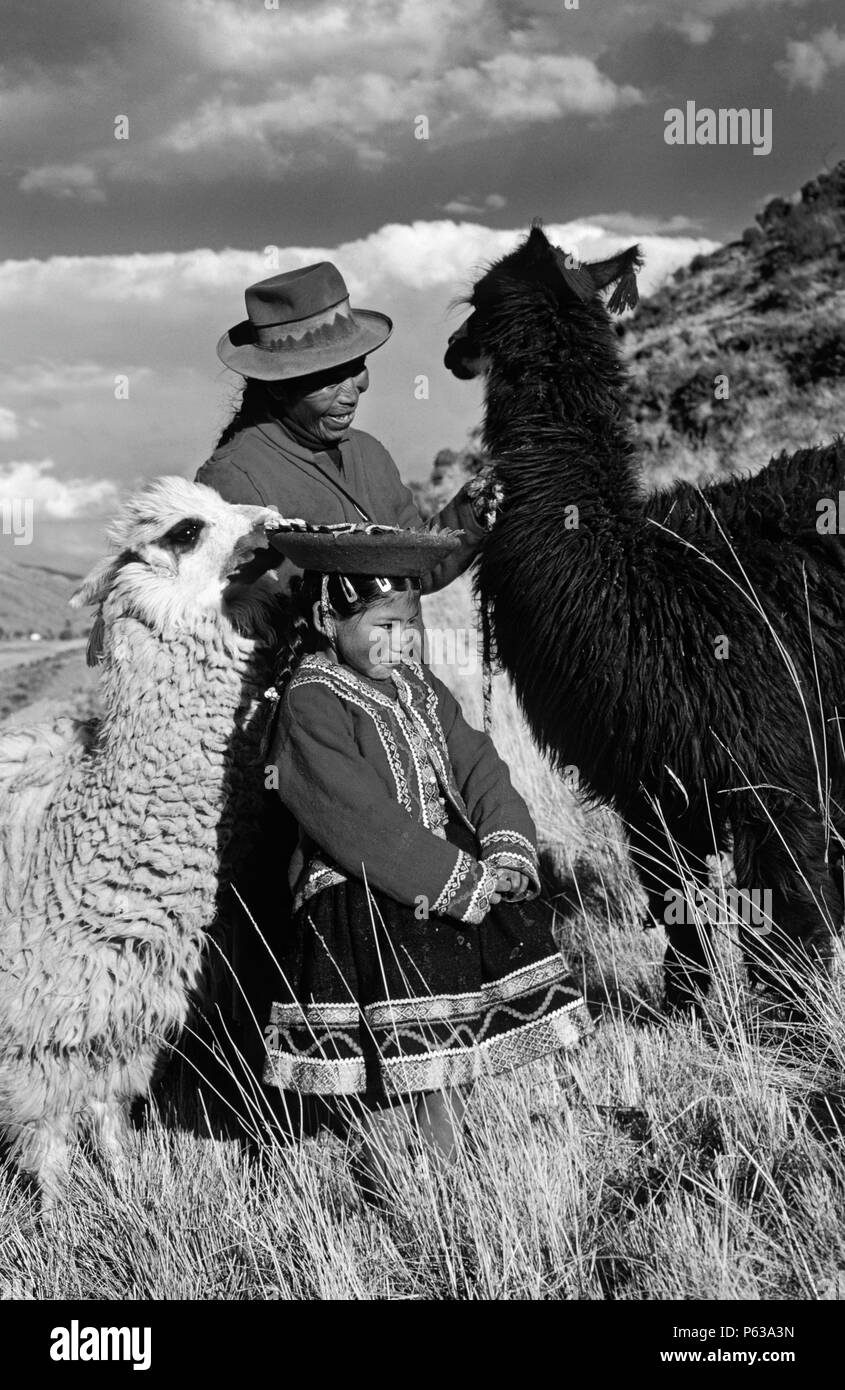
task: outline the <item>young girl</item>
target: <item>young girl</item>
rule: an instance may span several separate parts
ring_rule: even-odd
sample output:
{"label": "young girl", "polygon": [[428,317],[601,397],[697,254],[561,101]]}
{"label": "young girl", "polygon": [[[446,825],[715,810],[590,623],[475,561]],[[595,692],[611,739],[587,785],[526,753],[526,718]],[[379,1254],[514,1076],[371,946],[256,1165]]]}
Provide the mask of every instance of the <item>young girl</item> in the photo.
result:
{"label": "young girl", "polygon": [[280,795],[298,820],[301,841],[289,869],[294,896],[293,921],[277,951],[281,980],[267,1031],[266,1084],[328,1098],[351,1098],[366,1139],[360,1159],[364,1170],[385,1178],[383,1154],[414,1129],[447,1162],[453,1157],[467,1085],[480,1075],[501,1072],[577,1042],[590,1027],[586,1007],[552,939],[549,910],[535,901],[540,891],[534,825],[489,737],[467,724],[452,693],[421,661],[420,576],[445,559],[456,543],[454,535],[362,526],[303,528],[296,534],[277,533],[273,543],[306,570],[295,598],[298,614],[289,642],[280,653],[276,688],[281,700],[268,751]]}

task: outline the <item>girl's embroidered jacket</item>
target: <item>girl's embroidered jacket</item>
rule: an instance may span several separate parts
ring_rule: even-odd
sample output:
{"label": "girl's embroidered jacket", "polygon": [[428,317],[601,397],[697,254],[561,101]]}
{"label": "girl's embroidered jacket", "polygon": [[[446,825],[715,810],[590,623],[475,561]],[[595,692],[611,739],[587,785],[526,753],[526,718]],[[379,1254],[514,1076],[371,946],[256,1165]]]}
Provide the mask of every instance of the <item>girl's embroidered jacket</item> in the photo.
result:
{"label": "girl's embroidered jacket", "polygon": [[[489,910],[497,867],[511,867],[529,875],[531,898],[539,894],[535,829],[526,804],[512,786],[508,770],[487,735],[469,726],[451,692],[428,668],[410,660],[402,663],[387,681],[371,681],[319,654],[304,658],[284,693],[269,761],[278,769],[278,793],[300,823],[301,844],[290,865],[297,905],[326,886],[352,876],[410,907],[425,899],[430,913],[478,924]],[[451,815],[477,834],[478,859],[447,842],[444,826]]]}

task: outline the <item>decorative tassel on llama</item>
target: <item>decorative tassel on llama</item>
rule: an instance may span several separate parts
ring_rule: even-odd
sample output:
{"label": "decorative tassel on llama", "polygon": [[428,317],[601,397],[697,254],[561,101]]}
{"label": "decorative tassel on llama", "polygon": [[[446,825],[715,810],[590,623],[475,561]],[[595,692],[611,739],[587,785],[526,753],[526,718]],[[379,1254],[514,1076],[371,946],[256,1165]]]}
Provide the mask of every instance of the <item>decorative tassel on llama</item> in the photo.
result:
{"label": "decorative tassel on llama", "polygon": [[553,253],[563,279],[568,287],[583,303],[587,303],[596,292],[614,284],[614,290],[607,304],[608,312],[620,313],[627,309],[633,309],[639,301],[636,277],[643,264],[643,256],[638,246],[634,246],[604,261],[580,264],[557,247],[553,248]]}
{"label": "decorative tassel on llama", "polygon": [[639,303],[639,297],[636,276],[639,265],[624,271],[616,285],[607,305],[609,312],[620,313],[627,309],[633,309]]}
{"label": "decorative tassel on llama", "polygon": [[[501,485],[497,482],[493,464],[485,464],[466,485],[466,491],[476,513],[483,513],[488,531],[494,526],[503,495]],[[491,615],[488,607],[482,603],[480,610],[482,643],[482,699],[484,732],[490,734],[492,730],[492,642]]]}

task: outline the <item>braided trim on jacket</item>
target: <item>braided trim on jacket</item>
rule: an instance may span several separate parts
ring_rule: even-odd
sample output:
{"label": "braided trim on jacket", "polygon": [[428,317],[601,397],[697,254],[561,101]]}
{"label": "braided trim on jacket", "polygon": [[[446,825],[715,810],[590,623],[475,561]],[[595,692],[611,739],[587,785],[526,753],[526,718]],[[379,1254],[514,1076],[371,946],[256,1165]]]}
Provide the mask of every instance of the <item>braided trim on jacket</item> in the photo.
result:
{"label": "braided trim on jacket", "polygon": [[369,700],[385,706],[393,712],[393,703],[378,693],[338,678],[328,663],[315,663],[304,670],[305,663],[302,664],[298,673],[289,684],[288,691],[310,684],[325,686],[341,699],[361,709],[373,722],[394,780],[397,802],[413,817],[414,809],[396,741],[386,720],[370,705]]}
{"label": "braided trim on jacket", "polygon": [[447,913],[451,904],[469,875],[475,870],[477,861],[469,854],[464,851],[458,851],[457,860],[447,881],[431,908],[431,912],[435,915],[442,915]]}
{"label": "braided trim on jacket", "polygon": [[[429,756],[434,758],[442,787],[468,827],[475,830],[467,815],[466,806],[457,786],[449,758],[447,741],[439,718],[436,693],[426,679],[422,665],[411,659],[406,659],[403,663],[416,679],[416,686],[397,670],[393,678],[400,692],[404,692],[407,703],[399,702],[404,718],[415,725],[427,744]],[[417,707],[415,696],[420,697],[425,705],[425,713]]]}
{"label": "braided trim on jacket", "polygon": [[473,925],[479,925],[492,907],[491,898],[496,891],[497,879],[495,869],[491,867],[485,862],[482,868],[482,875],[471,897],[467,909],[460,920]]}
{"label": "braided trim on jacket", "polygon": [[483,852],[488,842],[499,840],[503,840],[520,845],[536,860],[537,852],[536,845],[526,836],[513,830],[505,829],[490,831],[479,839],[480,846]]}

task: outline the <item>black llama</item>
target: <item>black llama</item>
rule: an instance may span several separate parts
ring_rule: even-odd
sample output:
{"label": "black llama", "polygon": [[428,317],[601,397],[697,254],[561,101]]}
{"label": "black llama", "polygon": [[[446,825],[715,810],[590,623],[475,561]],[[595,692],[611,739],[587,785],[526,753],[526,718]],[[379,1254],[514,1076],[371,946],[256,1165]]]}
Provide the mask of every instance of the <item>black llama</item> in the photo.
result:
{"label": "black llama", "polygon": [[[837,715],[845,697],[845,542],[817,530],[817,503],[845,489],[845,441],[776,458],[760,473],[698,490],[686,483],[646,496],[642,490],[626,397],[626,376],[610,314],[637,302],[638,246],[589,266],[573,264],[535,225],[526,240],[482,275],[468,301],[472,313],[450,339],[444,363],[459,378],[486,376],[484,442],[502,493],[497,519],[483,547],[476,579],[478,596],[489,608],[497,656],[511,677],[533,735],[557,768],[574,764],[587,791],[615,805],[625,822],[653,917],[667,925],[666,992],[669,1007],[697,1002],[708,981],[709,916],[685,907],[692,885],[707,886],[706,856],[732,845],[737,886],[771,911],[741,932],[754,979],[770,989],[812,964],[827,967],[842,915],[841,846],[845,823],[845,746]],[[617,286],[606,308],[599,291]]]}

